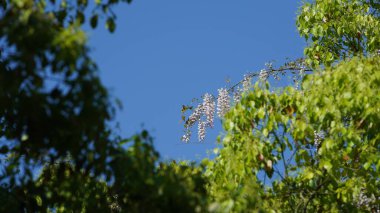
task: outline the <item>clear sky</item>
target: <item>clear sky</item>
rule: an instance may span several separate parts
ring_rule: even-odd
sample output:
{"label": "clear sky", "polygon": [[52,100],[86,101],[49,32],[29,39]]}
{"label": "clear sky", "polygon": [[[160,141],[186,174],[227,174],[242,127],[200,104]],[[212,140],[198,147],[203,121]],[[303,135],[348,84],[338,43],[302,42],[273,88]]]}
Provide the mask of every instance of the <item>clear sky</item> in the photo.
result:
{"label": "clear sky", "polygon": [[301,57],[305,43],[298,33],[295,25],[296,13],[300,5],[300,1],[263,1],[243,0],[237,1],[215,0],[200,0],[186,1],[170,0],[148,1],[136,0],[130,5],[119,5],[115,11],[118,17],[116,33],[109,34],[102,25],[94,31],[89,31],[92,54],[100,69],[101,78],[113,97],[120,98],[125,108],[118,113],[116,118],[121,124],[121,136],[128,137],[144,128],[148,130],[155,139],[154,144],[164,159],[198,160],[206,156],[206,151],[215,147],[217,135],[223,131],[218,123],[213,130],[207,132],[206,140],[199,144],[195,133],[190,144],[185,144],[179,140],[183,133],[183,123],[180,123],[180,110],[182,104],[189,104],[193,98],[199,98],[206,92],[217,94],[217,89],[226,86],[226,79],[230,79],[232,83],[240,81],[245,73],[262,69],[267,61],[275,60],[278,65],[287,57],[294,58]]}

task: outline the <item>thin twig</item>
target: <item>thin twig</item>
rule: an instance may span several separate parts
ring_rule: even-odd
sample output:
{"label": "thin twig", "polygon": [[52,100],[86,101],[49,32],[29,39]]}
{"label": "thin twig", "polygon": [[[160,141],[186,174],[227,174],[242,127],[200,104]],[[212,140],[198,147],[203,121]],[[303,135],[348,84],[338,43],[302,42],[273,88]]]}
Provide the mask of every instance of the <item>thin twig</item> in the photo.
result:
{"label": "thin twig", "polygon": [[[301,69],[304,72],[310,72],[314,71],[311,69],[307,69],[299,67],[289,66],[285,66],[277,69],[272,68],[269,70],[267,70],[268,74],[279,73],[286,71],[297,71],[301,72]],[[244,80],[244,79],[238,82],[228,89],[228,92],[230,92],[234,90],[234,89],[240,85],[241,85]],[[259,76],[259,73],[255,72],[256,73],[251,73],[246,76],[250,78],[251,78]]]}

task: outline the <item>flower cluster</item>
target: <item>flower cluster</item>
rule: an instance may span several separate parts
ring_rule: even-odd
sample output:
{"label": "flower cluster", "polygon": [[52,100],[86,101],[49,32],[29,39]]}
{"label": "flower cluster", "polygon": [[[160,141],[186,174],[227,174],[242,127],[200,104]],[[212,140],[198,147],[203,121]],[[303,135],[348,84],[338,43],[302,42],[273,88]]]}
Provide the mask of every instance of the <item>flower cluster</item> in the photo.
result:
{"label": "flower cluster", "polygon": [[[213,128],[214,122],[215,109],[216,107],[218,116],[221,118],[229,111],[230,107],[230,97],[227,89],[223,88],[218,90],[219,94],[217,100],[217,108],[215,104],[214,97],[210,94],[206,93],[203,97],[203,103],[199,104],[194,110],[187,120],[185,124],[185,133],[182,137],[181,140],[185,142],[190,142],[191,133],[190,128],[198,121],[198,140],[203,141],[205,137],[206,133],[206,128],[209,127]],[[239,96],[234,98],[240,100],[240,93]]]}
{"label": "flower cluster", "polygon": [[243,92],[242,89],[238,88],[235,92],[234,90],[233,97],[233,103],[236,104],[239,102],[240,102],[242,93]]}
{"label": "flower cluster", "polygon": [[230,98],[228,92],[226,88],[222,88],[218,90],[217,107],[217,113],[220,118],[223,118],[225,114],[229,111],[230,107]]}
{"label": "flower cluster", "polygon": [[[376,210],[378,211],[376,212],[380,212],[379,206],[373,205],[378,201],[380,201],[380,197],[376,198],[373,194],[369,196],[365,194],[365,190],[362,189],[359,194],[356,201],[356,206],[359,207],[364,208],[366,207],[372,210]],[[374,212],[376,211],[372,211]]]}
{"label": "flower cluster", "polygon": [[191,133],[190,129],[187,128],[185,131],[185,133],[182,137],[181,140],[187,143],[188,142],[190,141]]}
{"label": "flower cluster", "polygon": [[190,141],[191,133],[190,128],[198,121],[199,121],[202,115],[203,109],[203,105],[201,104],[199,104],[194,110],[192,114],[191,114],[186,122],[185,127],[186,127],[185,132],[186,133],[182,136],[181,140],[185,142],[189,142]]}
{"label": "flower cluster", "polygon": [[316,132],[318,131],[314,131],[314,146],[317,147],[318,150],[318,146],[319,148],[322,141],[325,137],[325,133],[322,131]]}
{"label": "flower cluster", "polygon": [[213,127],[214,118],[215,110],[215,103],[213,99],[212,95],[211,95],[207,93],[204,95],[203,104],[203,112],[206,117],[206,126],[211,127]]}
{"label": "flower cluster", "polygon": [[199,141],[203,141],[205,139],[206,131],[206,122],[202,121],[201,120],[198,124],[198,139]]}
{"label": "flower cluster", "polygon": [[[284,75],[285,70],[291,70],[293,74],[295,74],[294,70],[298,70],[299,74],[298,79],[295,75],[293,79],[297,89],[299,81],[304,75],[305,70],[308,71],[303,59],[298,59],[295,61],[289,62],[278,68],[274,68],[272,63],[266,63],[265,68],[259,72],[246,74],[242,80],[230,88],[224,88],[218,89],[218,95],[215,104],[215,97],[207,92],[203,97],[203,102],[199,104],[185,122],[185,132],[181,140],[189,143],[191,135],[191,129],[198,121],[198,137],[199,141],[204,141],[207,127],[214,128],[215,110],[218,117],[223,119],[225,115],[230,109],[231,106],[240,102],[243,93],[252,90],[252,78],[257,76],[259,80],[266,81],[271,76],[278,80],[280,80],[279,74]],[[315,132],[314,146],[318,147],[324,138],[324,132]]]}
{"label": "flower cluster", "polygon": [[[206,92],[203,99],[203,103],[198,105],[194,110],[192,114],[190,115],[185,124],[186,130],[185,128],[185,133],[182,137],[181,140],[185,142],[189,142],[190,141],[191,133],[190,129],[197,121],[198,123],[198,137],[199,141],[203,141],[205,137],[206,131],[206,127],[211,127],[211,129],[214,125],[215,103],[213,96],[207,93]],[[203,118],[207,121],[203,121],[202,117]]]}
{"label": "flower cluster", "polygon": [[242,81],[243,88],[243,92],[244,92],[248,91],[251,87],[252,86],[251,83],[252,79],[251,75],[244,75],[244,77]]}
{"label": "flower cluster", "polygon": [[194,125],[196,121],[198,121],[201,117],[203,109],[203,105],[201,104],[199,104],[195,109],[193,113],[190,115],[188,120],[186,124],[187,128],[189,128]]}
{"label": "flower cluster", "polygon": [[259,79],[263,81],[266,81],[269,76],[269,72],[267,70],[263,69],[262,69],[259,74]]}

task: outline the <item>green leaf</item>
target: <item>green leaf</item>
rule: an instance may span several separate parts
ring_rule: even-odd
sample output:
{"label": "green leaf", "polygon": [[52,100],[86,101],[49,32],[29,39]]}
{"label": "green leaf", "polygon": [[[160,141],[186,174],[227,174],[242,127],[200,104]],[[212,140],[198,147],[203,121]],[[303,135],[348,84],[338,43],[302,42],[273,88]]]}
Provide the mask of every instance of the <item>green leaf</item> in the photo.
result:
{"label": "green leaf", "polygon": [[330,171],[332,167],[332,165],[330,161],[326,160],[321,160],[320,165],[320,166],[328,171]]}
{"label": "green leaf", "polygon": [[365,170],[368,170],[370,168],[371,164],[371,162],[366,162],[363,166]]}
{"label": "green leaf", "polygon": [[115,30],[116,26],[113,18],[108,18],[106,22],[106,27],[109,31],[109,32],[113,33]]}
{"label": "green leaf", "polygon": [[7,154],[9,150],[8,146],[4,145],[0,148],[0,154]]}
{"label": "green leaf", "polygon": [[323,143],[326,148],[327,149],[331,149],[333,147],[334,141],[330,139],[327,139],[323,141]]}
{"label": "green leaf", "polygon": [[259,119],[263,119],[265,115],[265,111],[263,107],[262,107],[258,110],[257,114]]}
{"label": "green leaf", "polygon": [[76,16],[76,17],[79,22],[79,23],[83,24],[85,21],[85,17],[83,13],[79,10],[78,9]]}
{"label": "green leaf", "polygon": [[266,128],[265,127],[262,131],[263,134],[266,138],[268,135],[268,129]]}
{"label": "green leaf", "polygon": [[92,28],[96,28],[98,23],[98,15],[93,15],[90,21],[90,24]]}
{"label": "green leaf", "polygon": [[313,178],[314,177],[314,173],[312,171],[308,170],[304,172],[306,173],[303,174],[304,179],[309,180]]}
{"label": "green leaf", "polygon": [[38,206],[42,206],[42,201],[41,197],[37,195],[36,197],[35,195],[35,199]]}

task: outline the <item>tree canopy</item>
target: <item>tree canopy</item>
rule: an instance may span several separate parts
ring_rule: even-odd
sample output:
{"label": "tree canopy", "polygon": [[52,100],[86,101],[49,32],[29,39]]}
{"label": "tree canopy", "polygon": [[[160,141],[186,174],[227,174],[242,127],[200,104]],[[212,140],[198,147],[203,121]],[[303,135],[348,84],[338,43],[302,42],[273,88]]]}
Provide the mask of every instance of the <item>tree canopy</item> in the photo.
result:
{"label": "tree canopy", "polygon": [[[228,211],[243,211],[247,209],[270,209],[288,212],[308,211],[349,211],[353,209],[370,211],[373,205],[378,205],[379,190],[380,184],[379,180],[380,158],[379,154],[380,144],[378,131],[380,123],[379,113],[380,107],[379,92],[380,72],[380,61],[378,56],[373,58],[355,58],[331,68],[307,76],[303,82],[301,91],[288,86],[280,93],[270,92],[269,87],[262,88],[257,84],[251,92],[243,94],[242,100],[225,116],[224,127],[226,134],[222,140],[223,146],[215,161],[209,161],[205,175],[210,181],[208,189],[216,200],[222,203],[222,208]],[[362,205],[360,196],[365,197],[371,205]],[[274,180],[265,182],[265,177],[260,179],[260,175],[265,175],[268,179],[277,176]]]}

